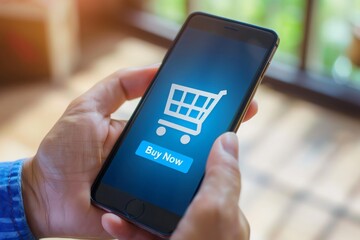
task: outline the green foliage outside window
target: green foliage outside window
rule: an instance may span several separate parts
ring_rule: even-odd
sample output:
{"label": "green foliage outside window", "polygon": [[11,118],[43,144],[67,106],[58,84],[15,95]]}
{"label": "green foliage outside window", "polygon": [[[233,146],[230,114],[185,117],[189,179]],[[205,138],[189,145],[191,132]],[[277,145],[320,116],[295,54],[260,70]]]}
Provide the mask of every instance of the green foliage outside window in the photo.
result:
{"label": "green foliage outside window", "polygon": [[[331,76],[337,79],[355,86],[360,86],[360,69],[352,64],[346,55],[352,36],[352,29],[354,24],[360,24],[360,0],[320,0],[315,2],[313,13],[313,23],[311,27],[311,36],[309,56],[307,60],[307,68],[312,71]],[[192,11],[203,11],[246,22],[274,29],[280,35],[281,43],[278,52],[274,57],[277,61],[296,66],[298,65],[304,28],[303,25],[305,14],[306,1],[302,0],[253,0],[249,1],[243,0],[194,0],[190,2]],[[149,2],[149,8],[157,14],[161,16],[181,24],[186,17],[186,0],[154,0]]]}

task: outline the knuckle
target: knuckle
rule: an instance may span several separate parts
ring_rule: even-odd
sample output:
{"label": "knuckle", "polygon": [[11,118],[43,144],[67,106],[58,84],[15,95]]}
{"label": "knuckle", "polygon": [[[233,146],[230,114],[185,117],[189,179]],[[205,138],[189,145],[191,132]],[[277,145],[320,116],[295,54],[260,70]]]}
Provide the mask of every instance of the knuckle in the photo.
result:
{"label": "knuckle", "polygon": [[224,164],[226,169],[230,174],[239,179],[240,177],[239,162],[234,159],[234,157],[231,157],[227,156],[226,158],[224,157],[226,164]]}
{"label": "knuckle", "polygon": [[71,110],[80,108],[81,107],[86,103],[84,98],[80,96],[80,97],[75,98],[73,101],[71,101],[67,109],[67,110],[71,111]]}
{"label": "knuckle", "polygon": [[224,214],[223,209],[226,207],[225,202],[221,196],[215,196],[211,197],[206,197],[200,198],[196,207],[198,211],[204,215],[205,215],[212,219],[222,219]]}
{"label": "knuckle", "polygon": [[69,105],[66,110],[67,113],[71,115],[72,114],[85,113],[96,110],[95,106],[94,106],[93,102],[86,98],[87,97],[80,96],[72,101]]}
{"label": "knuckle", "polygon": [[224,156],[222,159],[222,165],[212,166],[206,169],[206,175],[208,179],[221,179],[225,181],[226,181],[226,186],[223,187],[239,190],[241,187],[241,175],[239,167],[238,162],[233,160],[234,159],[226,159]]}
{"label": "knuckle", "polygon": [[221,170],[225,172],[223,173],[224,177],[225,175],[229,177],[229,184],[235,184],[232,186],[237,188],[240,187],[241,177],[241,175],[238,162],[231,159],[232,160],[228,160],[225,162],[227,163],[222,166]]}

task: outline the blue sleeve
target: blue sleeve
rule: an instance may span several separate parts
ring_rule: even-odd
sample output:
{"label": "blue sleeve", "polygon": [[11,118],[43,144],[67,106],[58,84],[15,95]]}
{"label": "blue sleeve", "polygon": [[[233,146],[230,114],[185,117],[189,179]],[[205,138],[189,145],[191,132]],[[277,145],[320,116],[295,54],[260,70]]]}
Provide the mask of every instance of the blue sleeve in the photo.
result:
{"label": "blue sleeve", "polygon": [[8,162],[1,162],[0,165],[0,239],[35,239],[28,226],[25,214],[22,196],[21,185],[21,173],[24,160],[18,160],[20,161]]}

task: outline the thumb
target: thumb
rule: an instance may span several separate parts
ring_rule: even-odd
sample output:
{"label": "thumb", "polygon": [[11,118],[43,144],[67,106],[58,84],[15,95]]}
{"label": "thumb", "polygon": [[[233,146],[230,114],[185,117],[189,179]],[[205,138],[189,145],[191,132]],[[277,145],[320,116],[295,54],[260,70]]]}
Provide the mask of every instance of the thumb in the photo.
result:
{"label": "thumb", "polygon": [[235,133],[225,133],[218,138],[214,143],[209,156],[206,168],[206,173],[200,188],[193,201],[184,215],[172,237],[173,240],[184,239],[240,239],[238,238],[228,238],[225,236],[237,236],[238,230],[238,205],[240,190],[240,173],[238,165],[238,142]]}
{"label": "thumb", "polygon": [[105,116],[108,116],[112,113],[121,105],[127,100],[133,99],[139,97],[143,94],[153,78],[157,71],[157,67],[153,66],[139,69],[130,69],[118,71],[112,74],[94,86],[89,90],[77,99],[77,101],[89,103],[90,106],[95,108],[98,112]]}
{"label": "thumb", "polygon": [[210,194],[213,196],[221,196],[226,199],[228,198],[233,199],[233,197],[238,199],[240,194],[241,182],[240,172],[238,162],[238,140],[236,134],[231,132],[229,132],[220,136],[214,143],[209,156],[206,168],[206,173],[202,185],[198,194],[202,194],[202,191],[205,191],[207,195]]}

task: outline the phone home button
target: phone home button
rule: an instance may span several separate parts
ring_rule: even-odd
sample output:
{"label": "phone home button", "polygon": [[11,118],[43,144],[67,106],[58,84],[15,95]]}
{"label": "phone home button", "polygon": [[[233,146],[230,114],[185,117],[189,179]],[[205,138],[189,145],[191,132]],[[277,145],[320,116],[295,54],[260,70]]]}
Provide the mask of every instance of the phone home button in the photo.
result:
{"label": "phone home button", "polygon": [[128,218],[135,219],[141,216],[144,212],[145,206],[143,202],[137,199],[132,199],[126,204],[125,211],[128,217]]}

